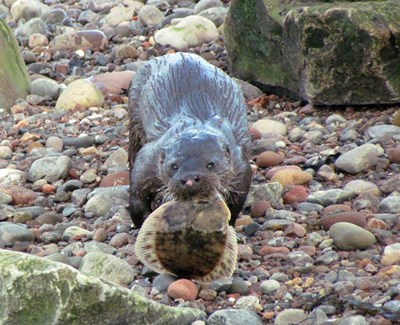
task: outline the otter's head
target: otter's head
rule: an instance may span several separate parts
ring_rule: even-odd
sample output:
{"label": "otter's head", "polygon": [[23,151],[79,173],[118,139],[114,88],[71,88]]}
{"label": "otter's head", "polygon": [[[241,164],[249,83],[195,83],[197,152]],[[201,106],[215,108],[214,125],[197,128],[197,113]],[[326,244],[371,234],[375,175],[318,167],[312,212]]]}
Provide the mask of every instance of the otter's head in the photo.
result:
{"label": "otter's head", "polygon": [[195,196],[207,196],[216,192],[223,193],[228,190],[228,185],[232,176],[232,172],[230,156],[231,154],[228,143],[219,135],[204,131],[195,130],[189,131],[170,140],[163,149],[160,156],[160,169],[162,178],[164,183],[168,188],[168,192],[174,197],[178,199],[189,199]]}

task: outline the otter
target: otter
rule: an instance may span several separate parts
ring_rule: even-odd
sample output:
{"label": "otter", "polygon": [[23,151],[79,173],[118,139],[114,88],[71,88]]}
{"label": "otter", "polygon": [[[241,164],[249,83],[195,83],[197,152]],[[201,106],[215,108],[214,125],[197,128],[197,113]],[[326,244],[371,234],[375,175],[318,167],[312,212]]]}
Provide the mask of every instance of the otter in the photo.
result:
{"label": "otter", "polygon": [[242,209],[250,187],[252,173],[248,159],[248,152],[250,137],[247,116],[247,108],[241,89],[228,75],[199,56],[187,53],[176,53],[166,55],[149,61],[141,67],[132,82],[129,92],[129,142],[130,188],[129,210],[134,225],[139,229],[146,218],[157,206],[154,201],[167,202],[172,200],[185,201],[213,195],[222,195],[231,213],[230,225],[234,225],[237,217]]}

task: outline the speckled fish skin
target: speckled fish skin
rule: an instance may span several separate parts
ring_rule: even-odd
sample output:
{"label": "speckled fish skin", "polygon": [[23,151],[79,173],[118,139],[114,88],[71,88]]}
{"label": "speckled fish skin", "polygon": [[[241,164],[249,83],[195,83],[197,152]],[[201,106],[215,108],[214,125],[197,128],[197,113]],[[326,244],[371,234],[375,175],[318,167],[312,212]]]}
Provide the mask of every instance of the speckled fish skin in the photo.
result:
{"label": "speckled fish skin", "polygon": [[236,268],[237,250],[236,235],[234,229],[228,225],[230,214],[229,210],[224,201],[219,197],[210,198],[187,201],[174,201],[165,203],[148,217],[140,230],[137,240],[135,249],[138,257],[142,262],[160,273],[170,273],[183,278],[189,278],[201,282],[211,282],[216,279],[230,277]]}

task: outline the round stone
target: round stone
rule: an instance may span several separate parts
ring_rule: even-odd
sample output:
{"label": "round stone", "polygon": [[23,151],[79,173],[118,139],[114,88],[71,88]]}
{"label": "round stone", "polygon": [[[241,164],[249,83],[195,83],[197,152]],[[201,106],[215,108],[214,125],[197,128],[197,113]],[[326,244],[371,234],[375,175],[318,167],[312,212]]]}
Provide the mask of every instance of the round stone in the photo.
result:
{"label": "round stone", "polygon": [[339,249],[347,251],[356,250],[358,249],[363,250],[370,248],[376,241],[375,236],[371,232],[356,225],[350,223],[344,222],[339,222],[330,227],[329,233],[335,244]]}

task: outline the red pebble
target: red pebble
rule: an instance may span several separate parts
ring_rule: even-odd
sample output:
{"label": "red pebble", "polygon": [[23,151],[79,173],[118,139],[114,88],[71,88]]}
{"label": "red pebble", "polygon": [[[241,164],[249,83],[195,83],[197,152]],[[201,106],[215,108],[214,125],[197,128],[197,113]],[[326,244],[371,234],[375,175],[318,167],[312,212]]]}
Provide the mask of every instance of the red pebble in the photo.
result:
{"label": "red pebble", "polygon": [[170,297],[174,299],[182,299],[186,301],[190,301],[195,300],[198,294],[198,289],[196,285],[192,281],[185,279],[180,279],[170,284],[167,291]]}

